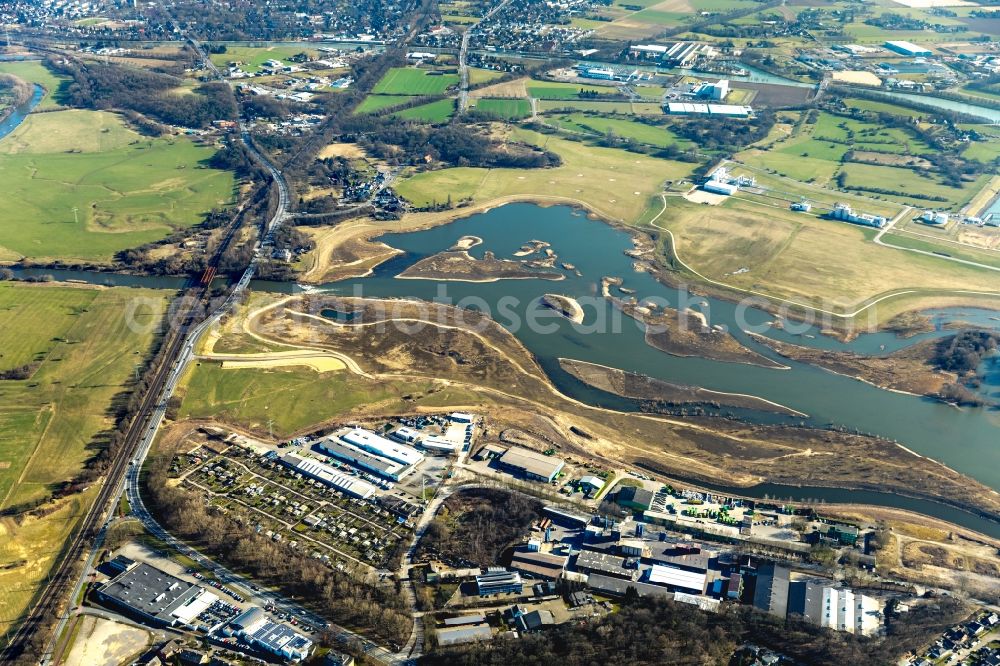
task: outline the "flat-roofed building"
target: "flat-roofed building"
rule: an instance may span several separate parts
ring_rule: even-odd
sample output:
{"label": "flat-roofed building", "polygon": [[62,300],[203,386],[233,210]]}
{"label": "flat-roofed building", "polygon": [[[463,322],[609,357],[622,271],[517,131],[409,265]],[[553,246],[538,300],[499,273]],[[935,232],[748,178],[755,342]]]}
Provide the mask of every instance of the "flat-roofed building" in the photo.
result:
{"label": "flat-roofed building", "polygon": [[443,646],[461,644],[480,641],[489,641],[492,637],[492,631],[489,625],[483,624],[470,626],[449,627],[437,630],[436,635],[438,644]]}
{"label": "flat-roofed building", "polygon": [[625,596],[629,588],[634,588],[640,597],[653,596],[668,598],[673,598],[674,593],[665,587],[638,581],[634,581],[595,573],[588,576],[587,585],[595,591],[615,596]]}
{"label": "flat-roofed building", "polygon": [[565,465],[564,461],[553,456],[549,456],[524,448],[513,446],[498,458],[498,464],[507,470],[530,479],[551,482]]}
{"label": "flat-roofed building", "polygon": [[758,571],[754,593],[753,606],[758,609],[780,618],[786,618],[788,610],[789,582],[789,569],[772,563],[768,563],[761,566]]}
{"label": "flat-roofed building", "polygon": [[124,571],[110,581],[95,594],[100,601],[117,607],[155,626],[171,626],[191,623],[198,615],[218,599],[216,595],[199,586],[176,577],[141,561]]}
{"label": "flat-roofed building", "polygon": [[318,448],[323,452],[333,457],[348,463],[354,466],[374,473],[392,480],[397,481],[413,471],[413,467],[404,465],[392,460],[368,452],[334,437],[329,437],[318,443]]}
{"label": "flat-roofed building", "polygon": [[523,591],[523,582],[519,573],[515,571],[508,571],[501,569],[489,569],[487,573],[476,576],[477,589],[480,596],[487,596],[495,594],[503,594],[512,593],[521,594]]}
{"label": "flat-roofed building", "polygon": [[553,579],[559,578],[565,570],[568,560],[568,556],[555,555],[550,553],[535,552],[523,548],[515,549],[510,567],[522,573],[536,578]]}
{"label": "flat-roofed building", "polygon": [[369,483],[338,472],[329,466],[312,459],[292,454],[288,454],[281,458],[282,464],[299,473],[316,480],[345,494],[362,499],[367,499],[376,494],[376,487]]}
{"label": "flat-roofed building", "polygon": [[924,47],[919,46],[907,41],[892,40],[884,43],[885,48],[900,54],[908,56],[922,56],[924,57],[932,55],[932,51]]}
{"label": "flat-roofed building", "polygon": [[272,654],[294,662],[305,660],[310,656],[314,646],[312,641],[288,626],[272,622],[260,608],[255,606],[249,608],[232,620],[227,628],[226,633],[240,637],[259,648]]}
{"label": "flat-roofed building", "polygon": [[399,444],[367,430],[359,428],[353,428],[344,433],[340,434],[340,438],[347,443],[366,451],[407,466],[413,466],[421,462],[424,458],[423,454],[411,447]]}
{"label": "flat-roofed building", "polygon": [[625,561],[622,556],[589,550],[579,552],[575,564],[575,569],[588,574],[595,573],[631,580],[635,580],[638,573],[637,568],[625,568]]}
{"label": "flat-roofed building", "polygon": [[704,594],[707,577],[705,573],[696,573],[662,565],[652,565],[645,574],[644,581],[651,584],[662,585],[675,592],[684,592],[692,594]]}

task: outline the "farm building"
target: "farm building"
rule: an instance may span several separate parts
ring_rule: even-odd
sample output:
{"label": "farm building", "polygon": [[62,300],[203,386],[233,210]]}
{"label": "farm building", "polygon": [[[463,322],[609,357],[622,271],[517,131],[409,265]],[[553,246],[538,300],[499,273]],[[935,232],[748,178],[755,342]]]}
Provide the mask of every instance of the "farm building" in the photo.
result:
{"label": "farm building", "polygon": [[908,41],[886,41],[884,45],[888,50],[907,56],[928,56],[932,55],[932,51],[926,48],[918,46]]}
{"label": "farm building", "polygon": [[520,447],[512,446],[498,459],[498,464],[503,468],[512,473],[523,476],[529,479],[551,482],[562,469],[565,464],[563,460]]}

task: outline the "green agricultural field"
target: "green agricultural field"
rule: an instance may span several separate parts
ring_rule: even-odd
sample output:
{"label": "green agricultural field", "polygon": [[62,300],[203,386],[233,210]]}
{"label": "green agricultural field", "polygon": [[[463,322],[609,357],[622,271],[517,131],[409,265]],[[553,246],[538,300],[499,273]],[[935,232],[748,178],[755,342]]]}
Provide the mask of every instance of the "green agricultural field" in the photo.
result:
{"label": "green agricultural field", "polygon": [[[110,424],[107,414],[113,400],[129,386],[136,364],[145,360],[165,314],[166,301],[162,292],[122,288],[107,289],[49,284],[0,283],[0,369],[7,370],[29,363],[37,365],[28,380],[0,380],[0,511],[48,499],[53,487],[77,475]],[[90,499],[90,493],[60,500],[42,517],[0,521],[0,635],[8,629],[11,621],[23,612]]]}
{"label": "green agricultural field", "polygon": [[402,105],[415,98],[415,96],[377,95],[368,95],[356,109],[354,113],[358,114],[371,113],[387,108]]}
{"label": "green agricultural field", "polygon": [[456,85],[459,81],[458,74],[432,74],[425,70],[408,67],[391,68],[375,86],[372,92],[378,95],[408,95],[423,96],[443,94],[451,86]]}
{"label": "green agricultural field", "polygon": [[482,98],[476,101],[475,109],[484,112],[494,114],[499,117],[508,120],[515,120],[527,117],[531,115],[531,105],[528,100],[520,99],[500,99]]}
{"label": "green agricultural field", "polygon": [[0,73],[8,73],[29,82],[41,85],[46,91],[45,95],[39,103],[37,109],[41,110],[60,107],[58,100],[61,87],[68,83],[68,79],[56,75],[39,61],[18,61],[16,62],[0,62]]}
{"label": "green agricultural field", "polygon": [[690,146],[691,142],[676,136],[668,127],[652,125],[632,120],[579,114],[572,114],[555,118],[559,126],[570,131],[596,135],[605,135],[611,133],[619,137],[633,140],[637,142],[661,148],[673,145],[683,149]]}
{"label": "green agricultural field", "polygon": [[417,106],[402,111],[394,112],[391,116],[406,120],[414,120],[435,123],[440,123],[445,122],[451,118],[455,111],[456,103],[454,99],[444,99],[429,103]]}
{"label": "green agricultural field", "polygon": [[962,153],[963,158],[978,161],[982,163],[988,163],[992,162],[1000,157],[1000,139],[994,138],[988,141],[970,142]]}
{"label": "green agricultural field", "polygon": [[474,85],[493,81],[505,75],[504,72],[474,67],[470,67],[468,71],[469,73],[469,84]]}
{"label": "green agricultural field", "polygon": [[295,45],[276,45],[264,47],[256,47],[233,45],[228,45],[225,53],[209,55],[215,66],[223,67],[230,62],[239,62],[246,63],[240,67],[245,71],[253,73],[259,71],[262,64],[271,59],[282,61],[287,65],[292,64],[288,59],[292,56],[305,52],[311,57],[316,57],[319,53],[316,49]]}
{"label": "green agricultural field", "polygon": [[223,369],[219,363],[202,362],[192,369],[185,378],[180,418],[210,418],[259,430],[266,430],[268,419],[273,419],[274,434],[284,438],[309,427],[341,417],[361,408],[382,408],[386,414],[413,408],[413,404],[401,399],[403,395],[421,394],[432,386],[431,382],[393,382],[368,379],[343,371],[321,373],[293,366],[286,369]]}
{"label": "green agricultural field", "polygon": [[575,100],[588,99],[579,97],[581,92],[594,93],[601,95],[617,95],[618,91],[614,87],[554,82],[544,82],[532,81],[527,84],[527,89],[529,96],[547,100]]}
{"label": "green agricultural field", "polygon": [[924,115],[926,113],[894,104],[864,99],[848,98],[843,101],[850,108],[881,113],[886,113],[898,116],[917,118]]}
{"label": "green agricultural field", "polygon": [[582,143],[515,128],[510,131],[511,139],[542,145],[561,156],[563,163],[558,167],[541,170],[517,169],[492,169],[461,167],[422,172],[400,182],[395,189],[417,206],[443,202],[448,192],[453,199],[471,198],[476,204],[515,199],[578,202],[588,206],[608,219],[633,224],[647,211],[664,182],[689,177],[695,165],[654,158],[617,149],[591,146]]}
{"label": "green agricultural field", "polygon": [[53,112],[30,117],[19,129],[0,142],[0,178],[4,183],[4,195],[0,200],[0,218],[19,222],[0,226],[0,256],[93,261],[108,261],[121,250],[162,238],[173,230],[197,224],[208,210],[233,202],[235,181],[231,173],[209,168],[205,164],[215,149],[196,145],[188,139],[175,137],[148,139],[125,128],[117,117],[106,113],[74,110]]}

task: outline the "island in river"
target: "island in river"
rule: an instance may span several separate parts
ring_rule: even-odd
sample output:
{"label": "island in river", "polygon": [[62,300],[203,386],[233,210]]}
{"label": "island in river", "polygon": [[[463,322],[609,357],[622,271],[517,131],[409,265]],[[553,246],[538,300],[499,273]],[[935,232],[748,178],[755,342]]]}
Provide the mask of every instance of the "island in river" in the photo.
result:
{"label": "island in river", "polygon": [[560,358],[559,363],[561,368],[584,383],[604,391],[625,397],[673,406],[704,406],[738,408],[771,412],[799,417],[808,416],[801,412],[755,396],[714,391],[695,386],[675,384],[641,374],[579,360]]}
{"label": "island in river", "polygon": [[781,370],[785,367],[747,348],[726,331],[718,327],[710,327],[703,314],[689,309],[682,311],[649,302],[639,302],[633,297],[627,300],[613,296],[609,290],[612,285],[621,286],[621,278],[607,278],[602,279],[602,293],[605,298],[624,313],[645,325],[645,340],[648,345],[663,352],[677,356],[700,357],[717,361],[742,363]]}
{"label": "island in river", "polygon": [[530,262],[497,258],[493,252],[486,251],[482,259],[475,258],[466,250],[449,250],[428,257],[417,262],[396,276],[403,279],[453,280],[475,282],[490,282],[507,279],[535,279],[562,280],[566,277],[561,273],[544,268]]}

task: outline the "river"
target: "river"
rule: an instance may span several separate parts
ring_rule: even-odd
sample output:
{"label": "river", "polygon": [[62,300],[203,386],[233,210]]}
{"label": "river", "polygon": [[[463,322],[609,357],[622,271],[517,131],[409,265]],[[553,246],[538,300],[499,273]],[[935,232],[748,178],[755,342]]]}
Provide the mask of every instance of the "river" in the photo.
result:
{"label": "river", "polygon": [[4,138],[23,122],[24,118],[34,109],[44,96],[45,92],[43,88],[36,84],[34,90],[32,98],[26,102],[14,108],[11,114],[6,117],[0,124],[0,139]]}
{"label": "river", "polygon": [[[629,234],[563,205],[545,208],[529,204],[510,204],[430,230],[384,236],[383,240],[406,252],[379,267],[371,277],[320,286],[333,293],[381,298],[408,297],[435,299],[488,311],[526,345],[562,392],[590,404],[625,410],[638,409],[635,402],[587,386],[559,368],[558,359],[564,357],[607,365],[673,382],[700,386],[714,390],[756,395],[809,414],[804,423],[818,427],[839,426],[896,440],[921,455],[931,457],[993,488],[1000,488],[1000,412],[984,409],[960,409],[923,398],[888,391],[814,367],[781,359],[791,369],[781,370],[667,355],[645,344],[643,331],[632,319],[623,316],[598,295],[601,277],[617,276],[640,297],[658,297],[675,306],[682,295],[656,281],[650,274],[635,272],[624,251],[633,247]],[[564,281],[508,280],[489,283],[395,279],[396,275],[417,260],[444,250],[465,234],[481,237],[484,242],[470,251],[475,257],[492,250],[499,258],[508,257],[533,238],[551,242],[560,262],[573,263],[582,276],[564,270]],[[996,311],[956,308],[929,311],[937,329],[905,340],[887,332],[863,334],[848,344],[822,335],[815,328],[803,327],[798,331],[769,329],[766,335],[803,345],[873,354],[890,352],[920,340],[947,335],[946,322],[965,321],[1000,329]],[[1000,524],[940,504],[886,494],[768,484],[748,490],[725,489],[743,494],[798,499],[820,498],[830,502],[863,502],[911,509],[1000,537]],[[86,272],[22,269],[14,271],[22,276],[54,274],[60,278],[110,285],[178,289],[184,280]],[[699,296],[692,301],[715,324],[726,325],[743,344],[772,359],[777,356],[741,331],[735,303]],[[582,325],[575,325],[540,305],[537,298],[548,291],[578,298],[587,313]],[[762,422],[797,423],[802,420],[768,413],[724,410]],[[985,395],[1000,392],[1000,374],[994,365],[986,367]],[[298,290],[294,284],[255,281],[253,289],[285,293]],[[742,321],[747,325],[762,325],[774,318],[768,312],[750,308]],[[550,331],[524,325],[533,317]],[[610,324],[603,329],[595,324],[602,319]]]}
{"label": "river", "polygon": [[[789,371],[667,355],[645,344],[642,329],[632,320],[623,316],[614,324],[617,311],[598,296],[601,276],[620,276],[638,297],[658,297],[677,305],[680,295],[645,273],[636,273],[624,251],[632,247],[630,235],[565,206],[543,208],[530,204],[510,204],[430,230],[387,236],[382,240],[407,252],[379,267],[371,277],[321,287],[336,293],[381,297],[411,297],[440,300],[488,311],[526,345],[562,392],[591,404],[622,408],[621,399],[583,384],[560,369],[557,358],[566,357],[611,366],[677,383],[696,385],[715,390],[757,395],[809,414],[806,423],[818,427],[839,426],[896,440],[917,453],[940,461],[996,489],[1000,489],[1000,412],[986,409],[960,409],[919,397],[884,390],[804,364],[791,362]],[[572,262],[583,276],[564,271],[565,281],[511,280],[486,283],[394,279],[395,275],[419,259],[444,250],[464,235],[479,236],[484,242],[471,251],[476,257],[490,249],[499,257],[509,257],[525,242],[535,239],[551,242],[560,262]],[[802,344],[875,353],[897,349],[916,341],[949,334],[942,324],[958,319],[1000,329],[992,311],[957,309],[932,312],[939,330],[902,341],[891,333],[866,334],[847,344],[804,330],[798,337],[784,330],[769,330],[768,335]],[[742,343],[767,357],[778,358],[739,329],[736,304],[716,299],[697,297],[710,323],[726,325]],[[545,310],[536,300],[547,291],[579,298],[587,313],[583,325],[575,325]],[[836,491],[771,486],[772,494],[816,497]],[[764,324],[774,318],[768,312],[750,309],[743,320],[750,325]],[[548,332],[524,324],[532,317],[540,317]],[[613,323],[607,330],[596,330],[595,323],[601,318]],[[841,501],[859,501],[857,493],[844,493]],[[1000,382],[996,372],[986,378],[991,382]],[[758,420],[782,420],[773,415]],[[278,287],[261,283],[260,288]]]}

